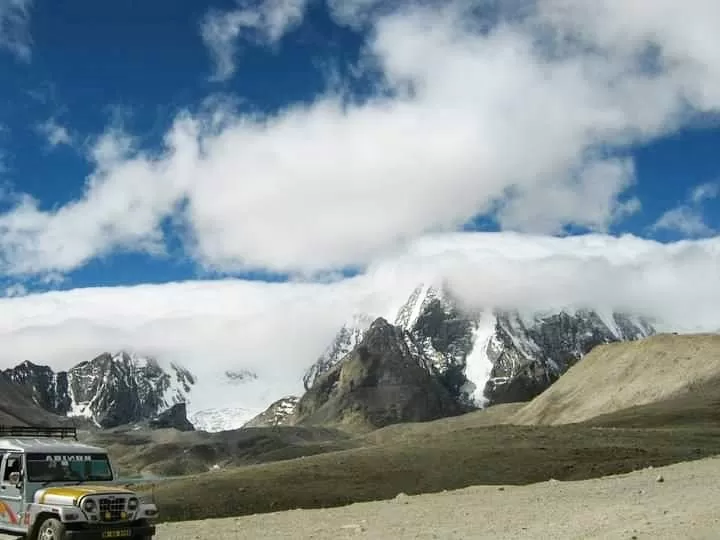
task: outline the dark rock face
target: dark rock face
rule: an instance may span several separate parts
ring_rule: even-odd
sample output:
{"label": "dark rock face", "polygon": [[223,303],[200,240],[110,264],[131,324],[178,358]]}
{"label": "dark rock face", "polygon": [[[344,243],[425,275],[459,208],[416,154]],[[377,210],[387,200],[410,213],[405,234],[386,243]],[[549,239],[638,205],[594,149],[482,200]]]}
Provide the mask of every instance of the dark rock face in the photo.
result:
{"label": "dark rock face", "polygon": [[173,405],[184,401],[195,381],[193,375],[172,363],[168,373],[153,359],[136,357],[123,352],[115,355],[105,353],[89,361],[83,362],[66,372],[55,373],[51,368],[26,362],[4,373],[8,378],[25,389],[32,397],[34,402],[47,411],[60,415],[72,415],[88,418],[98,426],[107,428],[150,419]]}
{"label": "dark rock face", "polygon": [[29,390],[35,403],[47,411],[59,414],[67,414],[71,408],[71,402],[68,391],[68,372],[55,373],[50,367],[37,365],[28,361],[26,361],[12,369],[5,370],[4,374],[17,384]]}
{"label": "dark rock face", "polygon": [[298,402],[294,420],[295,424],[343,424],[376,428],[400,422],[425,421],[461,413],[460,407],[427,364],[408,334],[380,318],[371,325],[360,344],[338,364],[323,375]]}
{"label": "dark rock face", "polygon": [[465,377],[466,357],[473,348],[475,328],[472,319],[460,312],[454,304],[437,298],[432,298],[424,306],[415,322],[408,331],[415,343],[419,344],[420,352],[437,373],[439,380],[450,392],[453,397],[463,408],[468,409],[474,406],[467,390],[467,378]]}
{"label": "dark rock face", "polygon": [[411,335],[417,342],[431,345],[432,350],[438,352],[441,365],[437,367],[447,368],[463,363],[467,354],[473,347],[473,341],[474,327],[471,319],[464,315],[453,304],[445,305],[438,299],[432,299],[425,307],[410,331]]}
{"label": "dark rock face", "polygon": [[157,429],[171,428],[181,431],[194,431],[194,427],[187,417],[187,409],[185,403],[178,403],[149,421],[149,427]]}

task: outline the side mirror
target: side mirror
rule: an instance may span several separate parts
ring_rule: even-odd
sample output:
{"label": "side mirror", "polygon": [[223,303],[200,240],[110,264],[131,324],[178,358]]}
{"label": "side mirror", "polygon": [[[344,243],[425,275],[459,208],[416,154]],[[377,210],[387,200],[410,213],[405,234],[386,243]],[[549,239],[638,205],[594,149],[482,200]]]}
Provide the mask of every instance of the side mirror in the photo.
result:
{"label": "side mirror", "polygon": [[11,472],[9,476],[9,480],[11,484],[18,485],[21,483],[21,473],[19,472]]}

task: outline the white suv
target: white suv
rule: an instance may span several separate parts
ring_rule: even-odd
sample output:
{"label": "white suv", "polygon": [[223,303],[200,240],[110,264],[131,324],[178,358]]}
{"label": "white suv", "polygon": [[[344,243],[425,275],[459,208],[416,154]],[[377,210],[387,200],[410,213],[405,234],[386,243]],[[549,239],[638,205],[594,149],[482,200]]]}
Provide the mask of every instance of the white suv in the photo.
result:
{"label": "white suv", "polygon": [[0,426],[0,533],[24,535],[27,540],[92,540],[115,539],[150,540],[155,534],[154,522],[158,515],[157,507],[153,504],[143,503],[135,492],[111,484],[116,480],[106,450],[77,442],[77,429],[64,427],[57,428],[14,426]]}

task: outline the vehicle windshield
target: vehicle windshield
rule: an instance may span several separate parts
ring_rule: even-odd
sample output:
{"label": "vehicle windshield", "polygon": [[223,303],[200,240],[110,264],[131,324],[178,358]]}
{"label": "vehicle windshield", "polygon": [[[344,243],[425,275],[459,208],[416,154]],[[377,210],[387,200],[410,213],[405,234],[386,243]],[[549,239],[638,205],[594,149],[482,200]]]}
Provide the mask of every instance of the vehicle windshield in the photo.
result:
{"label": "vehicle windshield", "polygon": [[45,453],[31,453],[26,456],[27,468],[27,480],[31,482],[74,482],[109,481],[113,480],[112,471],[107,454],[81,454]]}

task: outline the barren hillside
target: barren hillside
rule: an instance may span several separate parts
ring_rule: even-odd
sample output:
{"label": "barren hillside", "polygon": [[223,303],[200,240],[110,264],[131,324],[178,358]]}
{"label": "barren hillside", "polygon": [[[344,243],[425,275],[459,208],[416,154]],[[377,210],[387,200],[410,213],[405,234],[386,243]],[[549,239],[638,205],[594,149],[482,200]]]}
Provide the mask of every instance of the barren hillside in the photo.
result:
{"label": "barren hillside", "polygon": [[662,334],[638,342],[609,344],[597,347],[580,362],[574,366],[546,391],[516,413],[508,421],[514,424],[560,424],[586,421],[594,417],[626,409],[695,394],[706,391],[710,382],[720,378],[720,334],[676,335]]}

